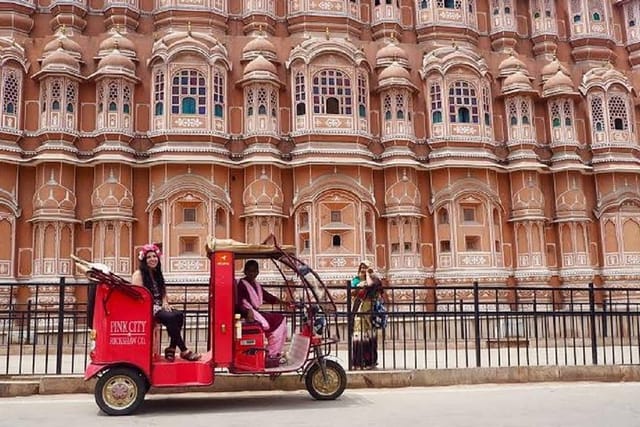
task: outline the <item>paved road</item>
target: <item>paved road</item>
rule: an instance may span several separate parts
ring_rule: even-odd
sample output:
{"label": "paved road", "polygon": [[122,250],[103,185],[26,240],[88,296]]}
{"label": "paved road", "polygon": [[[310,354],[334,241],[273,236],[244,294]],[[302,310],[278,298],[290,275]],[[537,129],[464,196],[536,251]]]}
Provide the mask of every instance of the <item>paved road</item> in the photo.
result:
{"label": "paved road", "polygon": [[126,417],[107,417],[99,412],[91,395],[36,396],[0,399],[0,427],[139,426],[170,427],[246,427],[253,424],[262,427],[290,426],[301,427],[342,427],[400,426],[497,427],[505,426],[565,427],[640,426],[640,383],[545,383],[541,384],[464,386],[421,388],[348,390],[338,401],[324,402],[313,401],[304,391],[286,392],[199,393],[175,395],[150,395],[137,415]]}

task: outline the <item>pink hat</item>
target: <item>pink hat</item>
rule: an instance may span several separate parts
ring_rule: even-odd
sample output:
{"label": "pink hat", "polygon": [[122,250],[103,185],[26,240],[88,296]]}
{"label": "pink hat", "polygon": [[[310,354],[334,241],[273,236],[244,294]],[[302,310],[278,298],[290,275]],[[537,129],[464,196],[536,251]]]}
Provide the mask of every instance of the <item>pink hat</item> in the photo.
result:
{"label": "pink hat", "polygon": [[152,251],[155,252],[159,259],[162,254],[161,250],[160,249],[157,244],[153,243],[149,243],[144,245],[141,249],[138,254],[138,258],[140,261],[144,260],[147,254],[147,253]]}

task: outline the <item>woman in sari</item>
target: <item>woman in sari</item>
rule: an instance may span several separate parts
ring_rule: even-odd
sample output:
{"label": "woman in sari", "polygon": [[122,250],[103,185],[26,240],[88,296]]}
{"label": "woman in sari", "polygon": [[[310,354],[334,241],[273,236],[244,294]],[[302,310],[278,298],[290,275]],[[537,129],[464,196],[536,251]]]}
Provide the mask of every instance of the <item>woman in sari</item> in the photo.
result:
{"label": "woman in sari", "polygon": [[351,282],[351,286],[355,292],[355,298],[353,306],[354,318],[353,325],[352,348],[352,366],[357,369],[373,369],[377,364],[377,330],[372,323],[371,316],[373,308],[374,302],[382,296],[382,285],[380,279],[374,274],[369,261],[364,260],[359,264],[358,275],[353,278]]}

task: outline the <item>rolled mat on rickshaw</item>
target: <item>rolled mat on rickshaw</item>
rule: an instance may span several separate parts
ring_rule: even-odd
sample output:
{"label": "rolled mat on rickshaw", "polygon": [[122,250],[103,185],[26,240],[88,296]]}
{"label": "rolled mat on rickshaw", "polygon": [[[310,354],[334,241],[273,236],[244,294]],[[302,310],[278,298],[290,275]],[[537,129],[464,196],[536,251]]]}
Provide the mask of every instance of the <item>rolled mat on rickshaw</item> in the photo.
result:
{"label": "rolled mat on rickshaw", "polygon": [[271,253],[278,250],[284,252],[291,253],[295,253],[295,247],[290,245],[265,244],[250,244],[230,239],[221,239],[210,236],[207,240],[206,245],[206,249],[208,254],[218,251],[230,251],[239,254],[247,253],[258,254],[262,252],[266,254]]}

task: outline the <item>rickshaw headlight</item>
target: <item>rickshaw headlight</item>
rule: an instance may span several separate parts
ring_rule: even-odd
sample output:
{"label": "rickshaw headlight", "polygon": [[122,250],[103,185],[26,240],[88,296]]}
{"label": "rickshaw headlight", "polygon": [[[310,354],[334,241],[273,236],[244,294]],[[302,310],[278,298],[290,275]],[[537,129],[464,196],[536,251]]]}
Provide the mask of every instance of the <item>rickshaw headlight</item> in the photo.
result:
{"label": "rickshaw headlight", "polygon": [[95,350],[95,346],[97,344],[95,343],[97,335],[97,331],[95,329],[91,329],[90,331],[89,329],[90,350]]}

